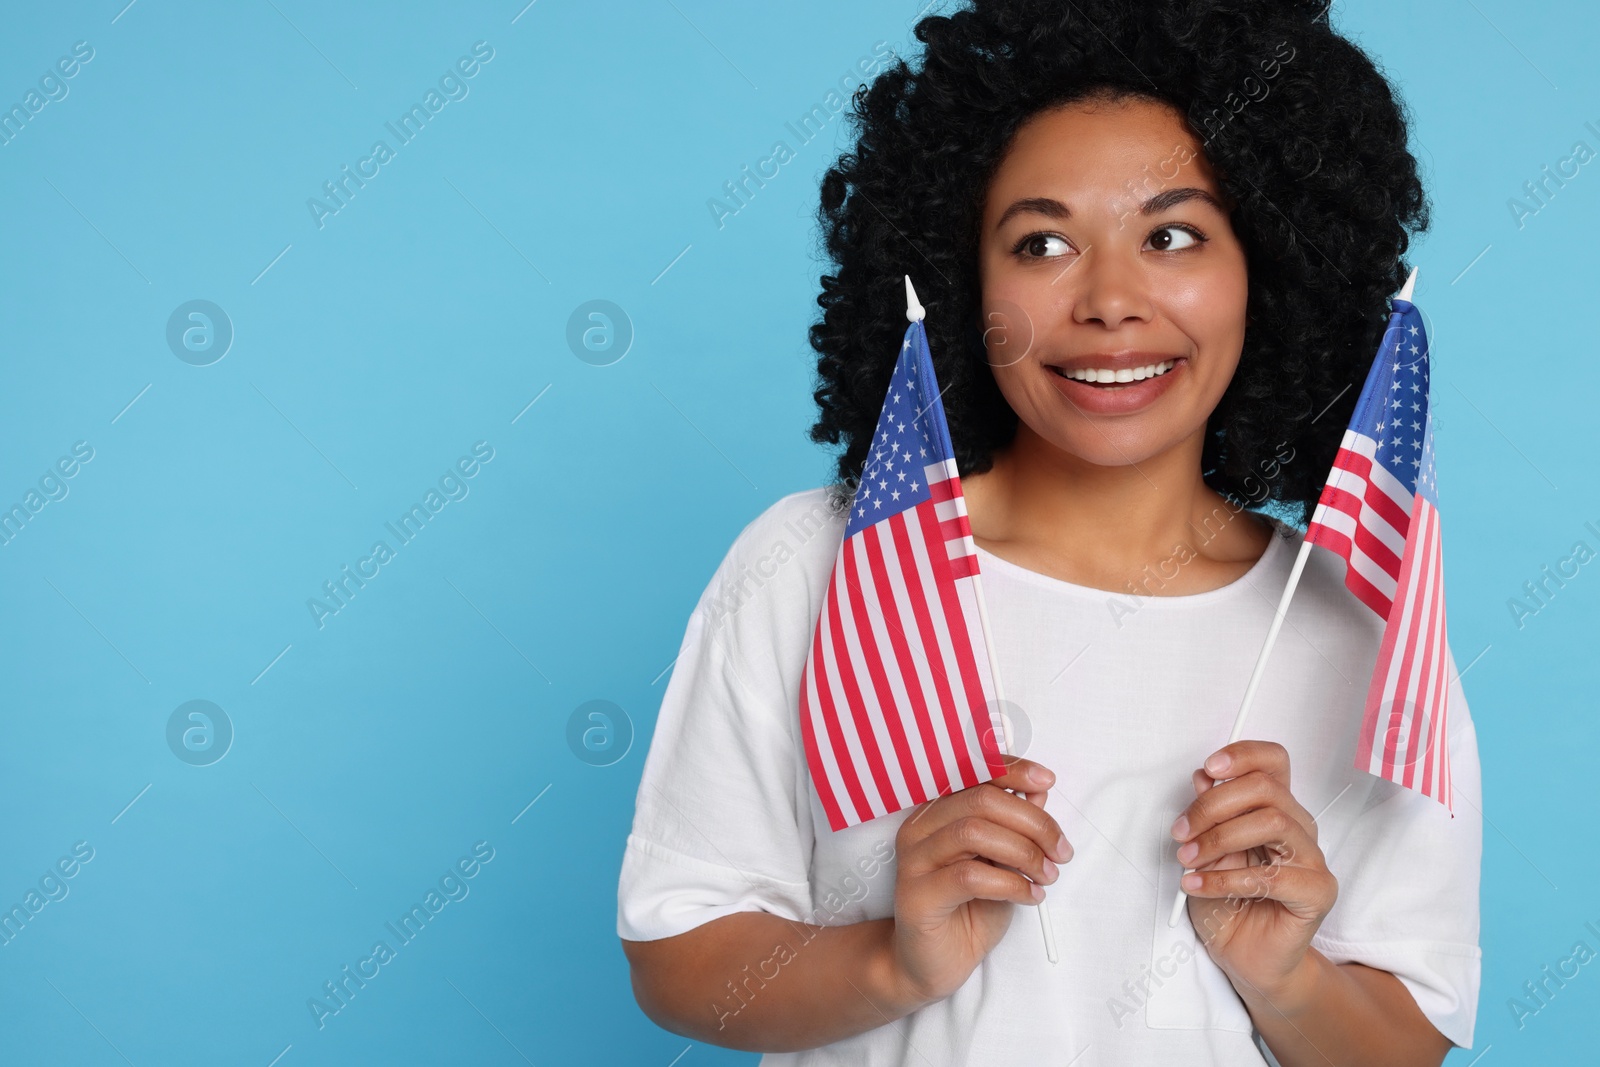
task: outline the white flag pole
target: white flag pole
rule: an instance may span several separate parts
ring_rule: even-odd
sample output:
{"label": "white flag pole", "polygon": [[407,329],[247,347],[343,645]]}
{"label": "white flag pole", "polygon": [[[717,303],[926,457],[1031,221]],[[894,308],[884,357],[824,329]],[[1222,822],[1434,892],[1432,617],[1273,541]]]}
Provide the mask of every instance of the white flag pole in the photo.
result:
{"label": "white flag pole", "polygon": [[[1005,702],[995,645],[989,622],[982,588],[981,575],[974,574],[973,583],[980,622],[985,642],[996,700],[996,707],[1000,715],[1006,753],[1012,755],[1013,743],[1009,720],[1004,711]],[[1042,899],[1035,907],[1039,917],[1048,960],[1054,965],[1059,959],[1050,914]],[[918,300],[909,276],[905,275],[907,319],[912,322],[924,321],[925,310]],[[1020,794],[1025,799],[1027,794]]]}
{"label": "white flag pole", "polygon": [[[1310,541],[1303,541],[1285,588],[1282,594],[1263,646],[1257,660],[1230,733],[1228,745],[1240,739],[1248,712],[1300,578],[1307,558],[1313,545]],[[1187,895],[1182,889],[1181,884],[1169,917],[1169,927],[1176,926],[1183,911]],[[1396,298],[1411,301],[1418,269],[1414,268]],[[1220,785],[1224,779],[1213,779],[1213,786]],[[1185,868],[1184,875],[1191,873],[1193,869]]]}
{"label": "white flag pole", "polygon": [[[1311,542],[1307,541],[1302,543],[1287,584],[1282,594],[1264,644],[1260,652],[1235,719],[1228,741],[1229,745],[1240,738],[1249,709],[1297,585],[1310,550],[1313,546]],[[1176,926],[1188,895],[1180,887],[1169,917],[1169,927]],[[1222,779],[1215,779],[1213,785],[1221,784]],[[1184,874],[1192,873],[1192,869],[1185,868]]]}

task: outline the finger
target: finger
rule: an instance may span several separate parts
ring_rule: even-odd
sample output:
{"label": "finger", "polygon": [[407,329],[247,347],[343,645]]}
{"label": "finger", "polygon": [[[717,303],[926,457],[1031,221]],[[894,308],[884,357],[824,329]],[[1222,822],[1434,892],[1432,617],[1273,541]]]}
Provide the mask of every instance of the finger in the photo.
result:
{"label": "finger", "polygon": [[[1042,807],[1042,800],[1032,800],[1035,794],[1044,794],[1056,779],[1052,771],[1037,762],[1020,757],[1003,756],[1007,769],[1003,774],[979,785],[993,785],[1002,790],[1012,790],[1038,807]],[[944,820],[927,821],[931,810],[948,796],[955,796],[968,790],[958,790],[918,805],[902,825],[902,830],[914,836],[906,838],[908,844],[937,830]]]}
{"label": "finger", "polygon": [[973,899],[1004,900],[1026,905],[1035,904],[1044,898],[1044,889],[1018,873],[972,860],[966,860],[942,867],[912,882],[912,891],[916,896],[913,906],[919,911],[926,906],[940,918]]}
{"label": "finger", "polygon": [[1312,921],[1322,918],[1331,910],[1337,897],[1337,881],[1330,872],[1280,864],[1209,871],[1196,871],[1182,876],[1181,887],[1191,898],[1228,898],[1250,900],[1275,899],[1297,917]]}
{"label": "finger", "polygon": [[1057,862],[1067,862],[1072,857],[1072,848],[1058,823],[1043,807],[1043,798],[1027,799],[1007,791],[991,781],[928,802],[927,808],[902,824],[897,839],[899,847],[909,851],[950,823],[963,817],[976,816],[1001,825],[1032,840],[1044,852]]}
{"label": "finger", "polygon": [[1057,880],[1058,868],[1034,841],[1014,831],[975,816],[967,816],[952,822],[914,848],[912,852],[902,858],[913,877],[937,868],[973,858],[1016,869],[1036,882],[1048,884]]}
{"label": "finger", "polygon": [[1216,779],[1223,780],[1239,776],[1253,770],[1260,770],[1280,780],[1286,789],[1290,786],[1290,771],[1288,751],[1278,742],[1255,740],[1242,740],[1227,745],[1208,756],[1203,767]]}
{"label": "finger", "polygon": [[1171,836],[1180,841],[1188,841],[1217,825],[1257,808],[1277,807],[1295,819],[1314,841],[1316,834],[1315,823],[1310,814],[1279,780],[1260,770],[1251,770],[1208,789],[1195,799],[1174,822]]}
{"label": "finger", "polygon": [[991,780],[993,784],[1003,789],[1014,790],[1021,793],[1029,793],[1046,790],[1055,783],[1055,774],[1038,762],[1019,757],[1005,757],[1007,770],[1001,775]]}
{"label": "finger", "polygon": [[1177,850],[1177,859],[1188,868],[1204,867],[1226,856],[1256,848],[1266,849],[1279,858],[1275,861],[1307,867],[1325,867],[1325,862],[1317,846],[1297,821],[1278,808],[1266,807],[1252,810],[1197,835]]}

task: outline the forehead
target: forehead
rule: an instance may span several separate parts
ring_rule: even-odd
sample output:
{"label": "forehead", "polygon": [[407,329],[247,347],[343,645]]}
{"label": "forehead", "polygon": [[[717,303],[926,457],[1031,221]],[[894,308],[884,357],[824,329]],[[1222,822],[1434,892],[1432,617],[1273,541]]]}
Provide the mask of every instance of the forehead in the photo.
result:
{"label": "forehead", "polygon": [[[1088,201],[1127,196],[1128,183],[1169,180],[1219,193],[1217,178],[1203,154],[1203,146],[1177,110],[1167,104],[1136,97],[1112,102],[1082,101],[1045,110],[1033,115],[1019,128],[995,173],[987,198],[986,215],[995,216],[1015,197],[1051,195],[1075,207],[1089,208]],[[1144,195],[1158,191],[1143,184]],[[1181,182],[1176,173],[1181,166]]]}

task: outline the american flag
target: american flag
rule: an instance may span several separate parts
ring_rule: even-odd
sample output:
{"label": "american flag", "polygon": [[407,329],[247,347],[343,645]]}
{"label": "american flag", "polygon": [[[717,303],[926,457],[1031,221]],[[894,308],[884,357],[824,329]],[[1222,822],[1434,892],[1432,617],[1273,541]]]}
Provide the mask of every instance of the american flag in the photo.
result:
{"label": "american flag", "polygon": [[800,703],[803,740],[813,783],[834,831],[999,777],[1006,770],[991,713],[996,691],[982,617],[977,558],[924,328],[919,318],[906,331],[824,598],[805,668]]}
{"label": "american flag", "polygon": [[1427,337],[1420,313],[1410,300],[1396,297],[1388,327],[1307,532],[1305,541],[1329,548],[1347,560],[1346,586],[1386,623],[1370,688],[1354,766],[1436,799],[1453,812],[1447,733],[1448,650]]}

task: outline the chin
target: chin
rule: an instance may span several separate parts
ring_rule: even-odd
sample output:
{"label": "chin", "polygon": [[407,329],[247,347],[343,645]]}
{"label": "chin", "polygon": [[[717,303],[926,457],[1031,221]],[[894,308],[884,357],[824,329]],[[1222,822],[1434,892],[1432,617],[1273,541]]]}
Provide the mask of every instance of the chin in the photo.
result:
{"label": "chin", "polygon": [[1047,439],[1062,452],[1092,465],[1109,468],[1139,466],[1155,459],[1179,444],[1179,441],[1152,441],[1146,435],[1109,432],[1102,435],[1089,428],[1086,434],[1056,435]]}

